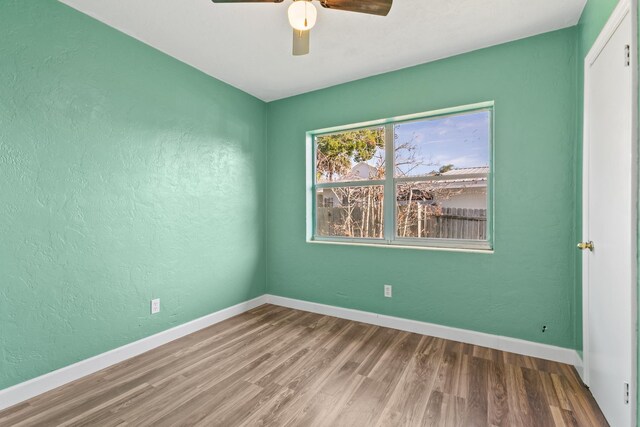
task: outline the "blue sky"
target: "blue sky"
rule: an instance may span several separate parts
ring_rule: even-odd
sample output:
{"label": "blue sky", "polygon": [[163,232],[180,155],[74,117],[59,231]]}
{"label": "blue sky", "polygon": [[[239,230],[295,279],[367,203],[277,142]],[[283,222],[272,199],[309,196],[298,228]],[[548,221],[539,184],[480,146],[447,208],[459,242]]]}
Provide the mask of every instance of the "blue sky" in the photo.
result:
{"label": "blue sky", "polygon": [[[414,159],[422,164],[411,171],[409,175],[422,175],[438,169],[441,165],[452,164],[457,168],[485,166],[489,165],[489,126],[490,114],[487,110],[478,112],[438,118],[396,125],[395,130],[396,135],[395,144],[396,148],[400,145],[406,143],[414,147],[413,153]],[[408,159],[408,150],[402,150],[395,155],[401,159]],[[410,166],[399,165],[398,169],[406,174]]]}

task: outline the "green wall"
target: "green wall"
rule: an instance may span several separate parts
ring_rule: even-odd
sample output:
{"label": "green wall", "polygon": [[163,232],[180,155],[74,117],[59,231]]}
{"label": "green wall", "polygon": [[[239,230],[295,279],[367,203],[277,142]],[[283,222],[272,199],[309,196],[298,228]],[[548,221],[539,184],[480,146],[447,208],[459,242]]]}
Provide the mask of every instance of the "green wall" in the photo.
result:
{"label": "green wall", "polygon": [[[0,0],[0,389],[265,293],[265,148],[266,108],[265,103],[199,72],[53,0]],[[149,315],[149,300],[160,296],[162,313]]]}
{"label": "green wall", "polygon": [[[268,289],[273,294],[551,344],[571,348],[577,347],[575,278],[576,104],[577,29],[570,28],[278,101],[268,104],[268,213],[267,217]],[[374,247],[341,246],[305,242],[305,131],[472,103],[495,100],[495,158],[496,200],[495,254],[485,254]],[[383,298],[383,283],[395,285],[393,299]],[[543,324],[549,326],[546,333],[540,331]]]}

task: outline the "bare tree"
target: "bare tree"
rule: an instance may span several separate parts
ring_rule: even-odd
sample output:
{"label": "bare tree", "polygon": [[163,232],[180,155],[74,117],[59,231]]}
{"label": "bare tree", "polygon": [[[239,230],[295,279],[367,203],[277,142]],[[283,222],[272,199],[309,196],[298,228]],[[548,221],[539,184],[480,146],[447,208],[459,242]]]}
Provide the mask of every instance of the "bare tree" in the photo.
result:
{"label": "bare tree", "polygon": [[[333,135],[316,142],[318,147],[316,169],[319,178],[328,181],[363,181],[363,185],[336,187],[331,189],[331,197],[338,202],[331,207],[325,207],[323,212],[319,212],[319,218],[324,221],[322,229],[332,236],[364,238],[384,238],[384,185],[366,185],[366,180],[383,180],[387,173],[385,161],[383,128],[352,131]],[[464,189],[459,180],[433,179],[454,169],[454,165],[450,164],[441,165],[431,159],[421,158],[418,153],[415,133],[408,141],[398,142],[398,135],[394,135],[394,177],[415,177],[415,181],[406,181],[398,184],[395,190],[396,204],[396,234],[401,237],[438,237],[436,230],[429,226],[433,219],[443,215],[442,202],[462,193]],[[367,178],[355,174],[353,167],[355,162],[366,162],[370,167]],[[435,168],[426,174],[432,179],[425,179],[420,171],[431,167]]]}

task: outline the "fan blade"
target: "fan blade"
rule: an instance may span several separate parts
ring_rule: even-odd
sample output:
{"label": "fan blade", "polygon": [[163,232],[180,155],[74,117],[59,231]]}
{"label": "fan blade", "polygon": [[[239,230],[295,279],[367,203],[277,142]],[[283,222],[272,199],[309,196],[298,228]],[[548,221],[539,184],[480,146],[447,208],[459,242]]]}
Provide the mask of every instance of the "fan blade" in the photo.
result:
{"label": "fan blade", "polygon": [[305,55],[309,53],[309,40],[310,30],[299,30],[293,29],[293,43],[292,54],[297,56],[301,55]]}
{"label": "fan blade", "polygon": [[340,10],[385,16],[389,13],[392,5],[392,0],[320,0],[321,5],[326,8]]}
{"label": "fan blade", "polygon": [[284,0],[212,0],[212,2],[217,3],[280,3]]}

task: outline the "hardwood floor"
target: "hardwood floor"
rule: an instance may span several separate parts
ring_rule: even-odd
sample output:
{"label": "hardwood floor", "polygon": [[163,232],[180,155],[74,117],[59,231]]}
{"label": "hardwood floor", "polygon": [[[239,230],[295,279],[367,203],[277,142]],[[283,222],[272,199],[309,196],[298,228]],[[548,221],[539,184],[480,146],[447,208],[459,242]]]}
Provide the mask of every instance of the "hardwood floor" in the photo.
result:
{"label": "hardwood floor", "polygon": [[481,347],[264,304],[255,309],[0,412],[0,426],[94,425],[99,426],[172,426],[176,425],[235,426],[517,426],[603,426],[607,424],[589,392],[570,366]]}

